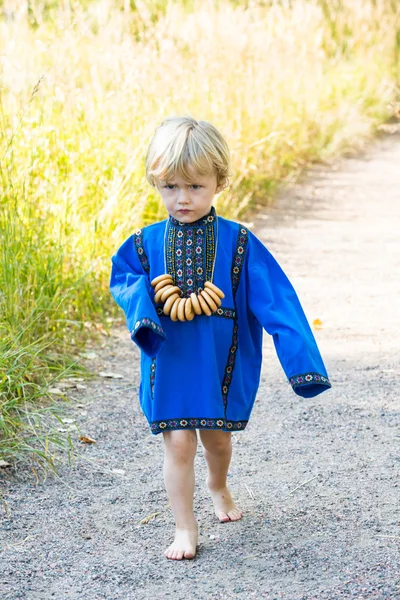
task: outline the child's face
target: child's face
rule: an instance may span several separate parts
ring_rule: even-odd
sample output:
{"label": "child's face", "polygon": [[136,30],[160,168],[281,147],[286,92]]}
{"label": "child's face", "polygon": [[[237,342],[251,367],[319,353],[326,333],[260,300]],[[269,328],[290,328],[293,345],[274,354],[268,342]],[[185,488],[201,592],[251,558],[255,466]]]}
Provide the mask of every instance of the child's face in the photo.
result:
{"label": "child's face", "polygon": [[211,208],[214,196],[221,190],[221,186],[217,186],[217,177],[215,173],[208,175],[200,175],[193,171],[193,177],[189,182],[176,174],[170,181],[156,180],[156,186],[161,196],[168,213],[177,220],[184,223],[191,223],[201,218],[209,213]]}

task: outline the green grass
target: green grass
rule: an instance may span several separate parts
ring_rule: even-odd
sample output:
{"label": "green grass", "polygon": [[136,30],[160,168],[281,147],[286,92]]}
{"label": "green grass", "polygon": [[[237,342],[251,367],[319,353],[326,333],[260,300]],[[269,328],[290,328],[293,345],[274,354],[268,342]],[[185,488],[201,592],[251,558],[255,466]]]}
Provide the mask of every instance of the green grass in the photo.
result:
{"label": "green grass", "polygon": [[[400,5],[389,0],[299,0],[291,2],[204,2],[200,1],[70,2],[55,1],[16,3],[17,9],[0,20],[0,326],[0,455],[20,459],[52,447],[46,441],[45,415],[51,410],[49,388],[54,380],[70,373],[88,337],[116,313],[108,291],[110,256],[134,228],[164,217],[164,208],[144,177],[144,155],[155,126],[167,115],[188,113],[212,121],[226,137],[231,148],[234,174],[229,189],[216,200],[219,214],[243,220],[251,207],[270,203],[279,184],[300,174],[307,164],[359,149],[373,135],[378,125],[388,118],[399,100]],[[26,415],[36,414],[34,428]]]}

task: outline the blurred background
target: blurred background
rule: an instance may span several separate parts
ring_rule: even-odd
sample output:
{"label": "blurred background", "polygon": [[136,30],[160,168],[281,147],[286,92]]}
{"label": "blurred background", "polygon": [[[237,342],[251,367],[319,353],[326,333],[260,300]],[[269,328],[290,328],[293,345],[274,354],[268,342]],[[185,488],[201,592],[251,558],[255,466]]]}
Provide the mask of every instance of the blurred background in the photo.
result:
{"label": "blurred background", "polygon": [[86,341],[107,334],[117,315],[108,290],[111,255],[136,228],[166,217],[162,205],[144,177],[144,154],[155,128],[166,115],[185,114],[210,121],[220,129],[230,145],[234,171],[229,189],[216,200],[219,214],[245,221],[249,211],[264,209],[272,202],[277,185],[295,180],[308,164],[358,152],[383,124],[397,118],[400,96],[400,6],[397,0],[145,0],[51,0],[47,1],[3,0],[0,4],[0,394],[0,455],[20,457],[32,451],[37,439],[47,440],[42,453],[46,455],[48,433],[41,426],[43,415],[55,405],[51,389],[59,378],[79,371],[79,355]]}

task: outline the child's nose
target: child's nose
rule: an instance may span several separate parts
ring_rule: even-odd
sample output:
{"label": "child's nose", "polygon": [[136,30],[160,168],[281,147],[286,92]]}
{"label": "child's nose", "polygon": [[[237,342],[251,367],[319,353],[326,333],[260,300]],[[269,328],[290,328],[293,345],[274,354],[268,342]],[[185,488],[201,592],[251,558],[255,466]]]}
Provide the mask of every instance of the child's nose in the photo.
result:
{"label": "child's nose", "polygon": [[189,192],[187,189],[183,188],[179,190],[179,202],[183,203],[187,203],[189,200]]}

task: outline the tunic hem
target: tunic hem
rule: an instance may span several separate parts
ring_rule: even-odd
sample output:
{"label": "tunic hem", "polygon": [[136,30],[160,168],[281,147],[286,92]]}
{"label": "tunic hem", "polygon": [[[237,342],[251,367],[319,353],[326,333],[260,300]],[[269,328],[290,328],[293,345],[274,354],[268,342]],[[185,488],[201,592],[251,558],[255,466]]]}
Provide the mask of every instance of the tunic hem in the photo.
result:
{"label": "tunic hem", "polygon": [[244,430],[249,420],[234,421],[223,418],[216,419],[204,418],[190,418],[180,419],[167,419],[167,420],[148,422],[152,433],[156,435],[164,431],[177,430],[191,430],[195,429],[204,430],[239,431]]}

